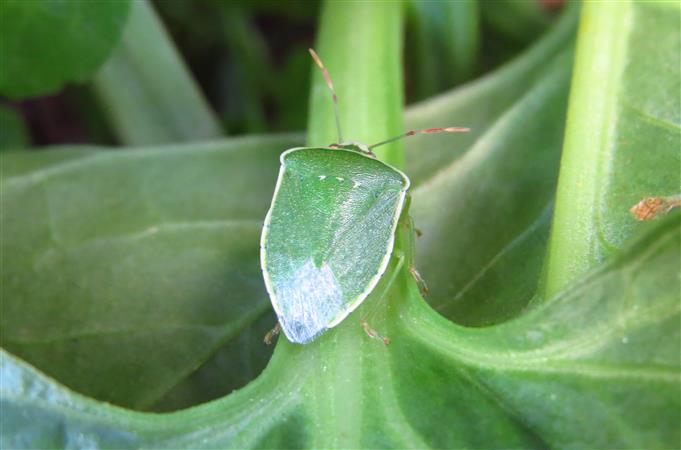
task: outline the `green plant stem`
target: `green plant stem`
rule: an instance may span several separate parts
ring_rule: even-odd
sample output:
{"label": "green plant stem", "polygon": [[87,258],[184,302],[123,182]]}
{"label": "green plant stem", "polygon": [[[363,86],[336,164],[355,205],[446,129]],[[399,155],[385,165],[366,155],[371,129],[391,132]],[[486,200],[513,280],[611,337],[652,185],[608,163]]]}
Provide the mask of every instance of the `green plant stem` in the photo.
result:
{"label": "green plant stem", "polygon": [[628,28],[627,23],[631,6],[629,1],[612,2],[585,2],[581,17],[567,124],[556,197],[556,204],[545,276],[544,294],[548,297],[554,295],[599,262],[599,254],[598,213],[605,173],[604,169],[612,158],[610,143],[614,129],[617,90],[624,67],[627,38],[622,36]]}
{"label": "green plant stem", "polygon": [[[401,74],[402,4],[398,2],[330,2],[324,5],[316,50],[329,71],[338,95],[340,114],[345,140],[354,140],[370,144],[402,133],[402,85]],[[309,411],[316,424],[308,430],[311,448],[359,448],[363,446],[364,409],[367,401],[378,403],[377,394],[358,389],[366,380],[381,377],[381,368],[388,366],[386,347],[381,342],[367,338],[359,322],[359,318],[368,318],[371,326],[383,333],[388,329],[384,314],[388,303],[376,295],[367,299],[361,308],[336,327],[303,348],[280,338],[273,358],[268,366],[268,371],[286,370],[295,358],[308,376],[304,382],[311,402]],[[308,145],[327,145],[338,141],[331,97],[319,71],[315,66],[308,131]],[[403,143],[399,141],[377,149],[377,157],[397,167],[403,167],[404,158]],[[394,271],[394,261],[385,272]],[[338,433],[328,434],[330,428],[338,429]],[[372,315],[367,317],[367,308],[371,308]],[[381,292],[380,285],[375,292]]]}
{"label": "green plant stem", "polygon": [[[401,40],[402,33],[401,16],[402,5],[398,2],[328,2],[323,10],[316,51],[329,71],[337,93],[344,140],[360,141],[369,145],[403,133],[402,111]],[[308,144],[313,146],[334,143],[338,141],[331,97],[318,68],[315,65],[308,125]],[[397,167],[404,167],[404,156],[403,143],[399,141],[376,149],[378,158]]]}
{"label": "green plant stem", "polygon": [[128,22],[121,42],[110,58],[94,78],[94,87],[117,135],[123,144],[137,145],[200,140],[217,138],[223,135],[218,122],[188,71],[152,6],[145,0],[133,1]]}

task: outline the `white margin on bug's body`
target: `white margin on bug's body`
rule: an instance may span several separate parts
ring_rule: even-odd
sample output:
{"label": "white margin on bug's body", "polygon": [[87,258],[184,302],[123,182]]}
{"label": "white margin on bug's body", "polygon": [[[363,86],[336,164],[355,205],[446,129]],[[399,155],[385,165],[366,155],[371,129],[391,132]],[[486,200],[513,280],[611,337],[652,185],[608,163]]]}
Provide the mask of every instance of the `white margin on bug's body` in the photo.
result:
{"label": "white margin on bug's body", "polygon": [[[407,192],[411,184],[410,180],[403,172],[384,162],[357,151],[340,148],[318,147],[296,147],[284,151],[280,156],[280,169],[270,207],[264,221],[260,244],[260,256],[261,268],[267,291],[270,297],[272,305],[278,317],[283,312],[279,309],[269,273],[265,268],[267,259],[265,248],[271,216],[275,201],[278,195],[285,168],[285,157],[289,154],[299,150],[324,149],[331,151],[347,151],[377,161],[400,174],[406,183],[401,193],[393,219],[392,227],[385,254],[380,264],[377,272],[369,282],[367,288],[351,301],[348,308],[342,313],[331,321],[326,328],[314,335],[310,340],[296,343],[304,343],[311,342],[325,330],[331,329],[337,325],[356,309],[360,306],[363,301],[369,296],[379,282],[387,267],[393,252],[396,231],[402,211]],[[286,330],[282,327],[285,335]]]}

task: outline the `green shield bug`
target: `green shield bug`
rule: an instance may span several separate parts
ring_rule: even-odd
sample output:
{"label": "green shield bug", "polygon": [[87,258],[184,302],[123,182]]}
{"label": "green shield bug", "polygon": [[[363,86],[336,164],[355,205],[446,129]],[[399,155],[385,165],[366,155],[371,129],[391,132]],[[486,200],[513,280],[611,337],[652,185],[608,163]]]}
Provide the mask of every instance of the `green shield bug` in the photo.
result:
{"label": "green shield bug", "polygon": [[[393,252],[396,229],[411,181],[403,172],[376,159],[371,149],[407,136],[444,132],[466,132],[468,128],[436,128],[409,132],[371,146],[342,140],[335,90],[327,71],[311,48],[310,53],[322,72],[333,97],[340,143],[316,148],[303,147],[286,150],[280,157],[281,166],[271,205],[264,222],[260,246],[261,267],[266,287],[279,322],[274,334],[281,328],[290,342],[303,344],[310,342],[325,331],[337,325],[359,306],[374,289],[383,275]],[[362,320],[362,325],[371,337],[380,337]]]}

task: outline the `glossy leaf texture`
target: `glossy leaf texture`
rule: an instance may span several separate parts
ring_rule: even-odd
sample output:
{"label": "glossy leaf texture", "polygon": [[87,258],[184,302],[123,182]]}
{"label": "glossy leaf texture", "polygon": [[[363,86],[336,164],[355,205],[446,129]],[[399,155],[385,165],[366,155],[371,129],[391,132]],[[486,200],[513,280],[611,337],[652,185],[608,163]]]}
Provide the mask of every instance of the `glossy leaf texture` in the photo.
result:
{"label": "glossy leaf texture", "polygon": [[325,334],[315,346],[297,346],[281,341],[266,371],[247,387],[223,399],[176,413],[159,416],[123,410],[73,393],[7,353],[2,352],[3,447],[212,448],[244,448],[395,447],[405,448],[514,447],[532,448],[553,447],[667,448],[679,440],[679,397],[678,293],[667,287],[677,281],[680,215],[662,222],[614,260],[581,281],[578,285],[516,320],[500,325],[477,329],[457,327],[428,308],[411,285],[401,287],[407,295],[390,305],[390,334],[395,338],[390,348],[366,339],[360,348],[347,350],[364,357],[350,365],[340,364],[324,351],[333,345],[334,335]]}
{"label": "glossy leaf texture", "polygon": [[[548,239],[564,132],[575,136],[584,130],[565,125],[569,89],[584,89],[570,79],[576,11],[569,11],[551,31],[514,61],[487,76],[409,109],[405,119],[408,128],[450,125],[472,126],[469,136],[423,136],[406,142],[406,170],[414,182],[412,213],[423,236],[417,240],[417,264],[431,288],[430,305],[421,298],[404,267],[383,304],[373,295],[355,316],[308,346],[295,346],[281,339],[266,369],[244,388],[213,402],[166,414],[150,414],[112,406],[101,399],[139,408],[174,409],[215,397],[246,382],[244,374],[257,372],[268,355],[259,340],[271,321],[257,263],[257,234],[271,195],[281,149],[300,144],[301,136],[225,140],[209,144],[127,150],[77,149],[2,156],[3,232],[12,229],[16,240],[3,240],[3,286],[2,343],[11,353],[2,353],[0,385],[3,412],[2,447],[213,448],[668,448],[678,446],[681,421],[679,299],[680,214],[647,224],[636,223],[609,202],[627,227],[615,250],[552,296],[543,295],[544,260],[554,238]],[[365,337],[356,319],[365,314],[393,341],[389,347]],[[659,76],[653,66],[638,66],[638,46],[628,45],[626,74],[646,69],[645,77]],[[645,2],[630,19],[635,24],[658,13],[658,5]],[[124,358],[126,372],[103,371],[112,358]],[[397,248],[407,248],[408,230],[400,227]],[[631,151],[646,149],[648,140],[634,140]],[[669,102],[657,100],[647,106],[662,111]],[[675,140],[655,141],[668,152]],[[610,181],[627,184],[627,171]],[[670,31],[647,27],[649,34]],[[645,119],[632,114],[634,126]]]}
{"label": "glossy leaf texture", "polygon": [[[580,28],[577,57],[571,95],[566,137],[556,201],[556,209],[547,264],[545,287],[547,295],[553,295],[582,274],[609,257],[618,254],[622,245],[637,231],[639,224],[631,220],[630,207],[647,197],[678,195],[680,190],[681,146],[681,96],[669,94],[681,92],[681,5],[668,2],[625,2],[590,2],[585,5]],[[659,30],[653,39],[650,30]]]}
{"label": "glossy leaf texture", "polygon": [[3,61],[0,73],[0,94],[13,98],[22,98],[53,93],[62,88],[65,83],[86,81],[106,59],[118,42],[126,21],[130,4],[129,0],[102,0],[94,2],[77,1],[67,2],[55,2],[47,0],[4,0],[0,5],[0,56]]}
{"label": "glossy leaf texture", "polygon": [[[99,399],[138,409],[148,409],[159,403],[185,407],[180,397],[192,393],[192,382],[181,384],[192,373],[197,384],[203,376],[194,372],[212,358],[222,358],[257,341],[275,321],[261,278],[257,251],[261,226],[276,175],[280,150],[300,143],[300,138],[284,136],[246,139],[210,144],[115,151],[87,148],[2,155],[2,227],[4,236],[14,236],[2,241],[3,292],[1,332],[3,347],[35,364],[73,389]],[[262,352],[254,358],[229,359],[231,378],[220,379],[213,397],[243,385],[262,369],[268,354]],[[268,183],[251,183],[256,172]]]}
{"label": "glossy leaf texture", "polygon": [[449,136],[437,135],[408,142],[407,163],[414,186],[412,211],[417,226],[424,234],[418,241],[417,264],[430,286],[429,302],[443,314],[458,323],[477,326],[500,322],[518,314],[534,296],[542,264],[551,218],[554,193],[559,166],[571,69],[573,33],[577,11],[569,11],[551,32],[515,61],[491,74],[452,92],[415,106],[407,112],[407,119],[416,128],[451,125],[468,126],[473,130],[454,142]]}

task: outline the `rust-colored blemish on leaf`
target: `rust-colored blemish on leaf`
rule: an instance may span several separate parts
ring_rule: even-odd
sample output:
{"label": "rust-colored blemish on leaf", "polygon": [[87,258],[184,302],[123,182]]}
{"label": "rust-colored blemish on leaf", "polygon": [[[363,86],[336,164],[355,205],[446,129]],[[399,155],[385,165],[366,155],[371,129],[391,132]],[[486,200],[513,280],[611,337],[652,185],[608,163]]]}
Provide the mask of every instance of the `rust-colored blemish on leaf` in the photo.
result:
{"label": "rust-colored blemish on leaf", "polygon": [[675,207],[681,206],[681,197],[647,197],[642,200],[629,209],[636,220],[641,221],[647,221],[655,219],[667,213]]}

